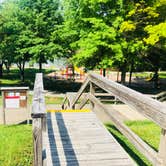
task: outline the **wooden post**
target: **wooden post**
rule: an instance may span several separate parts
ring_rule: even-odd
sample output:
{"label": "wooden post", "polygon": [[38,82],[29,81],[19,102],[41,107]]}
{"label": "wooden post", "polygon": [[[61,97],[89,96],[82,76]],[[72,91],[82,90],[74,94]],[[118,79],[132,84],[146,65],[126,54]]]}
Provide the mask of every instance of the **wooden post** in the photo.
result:
{"label": "wooden post", "polygon": [[26,103],[27,117],[27,124],[30,124],[29,116],[30,114],[30,108],[28,102],[28,96],[29,94],[27,90],[26,95]]}
{"label": "wooden post", "polygon": [[160,160],[161,158],[161,165],[159,166],[166,166],[166,130],[164,129],[162,129],[161,132],[160,142],[158,155],[159,157]]}
{"label": "wooden post", "polygon": [[44,164],[44,162],[42,158],[43,142],[42,138],[44,133],[46,130],[46,119],[45,104],[43,92],[43,77],[41,73],[38,73],[36,76],[34,88],[34,94],[32,108],[32,114],[31,114],[33,121],[33,138],[34,150],[34,154],[33,165],[36,166],[43,166]]}
{"label": "wooden post", "polygon": [[4,91],[2,91],[2,97],[3,109],[2,107],[3,115],[3,124],[5,125],[6,124],[6,120],[5,107],[5,98]]}
{"label": "wooden post", "polygon": [[33,137],[34,151],[34,155],[33,162],[34,166],[42,166],[42,119],[40,118],[33,118]]}
{"label": "wooden post", "polygon": [[[95,94],[95,90],[92,82],[90,82],[90,94],[93,95]],[[92,112],[94,108],[94,104],[91,100],[90,102]]]}

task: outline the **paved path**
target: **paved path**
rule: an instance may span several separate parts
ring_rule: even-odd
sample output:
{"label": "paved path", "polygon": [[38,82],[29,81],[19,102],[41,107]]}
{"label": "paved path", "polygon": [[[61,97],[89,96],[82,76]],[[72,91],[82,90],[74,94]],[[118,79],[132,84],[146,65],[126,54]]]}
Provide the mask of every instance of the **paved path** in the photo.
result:
{"label": "paved path", "polygon": [[114,138],[97,118],[93,112],[86,113],[47,113],[47,122],[48,130],[44,138],[44,145],[46,149],[46,161],[48,166],[108,166],[130,166],[135,164],[128,155]]}

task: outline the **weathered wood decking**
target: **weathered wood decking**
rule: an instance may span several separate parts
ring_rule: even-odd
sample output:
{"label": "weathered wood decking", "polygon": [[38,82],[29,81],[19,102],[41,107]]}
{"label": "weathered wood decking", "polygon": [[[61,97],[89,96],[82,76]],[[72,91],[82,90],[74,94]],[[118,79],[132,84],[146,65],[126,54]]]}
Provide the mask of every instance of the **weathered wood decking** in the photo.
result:
{"label": "weathered wood decking", "polygon": [[98,120],[96,116],[92,111],[88,113],[47,113],[47,131],[43,139],[44,146],[42,151],[46,153],[42,156],[46,159],[45,160],[47,166],[66,166],[64,165],[71,166],[103,166],[101,165],[108,166],[123,166],[136,165],[132,160],[110,133],[105,128],[102,123]]}
{"label": "weathered wood decking", "polygon": [[[46,112],[43,91],[43,85],[42,74],[37,74],[34,89],[34,95],[32,109],[33,126],[34,160],[34,166],[57,166],[61,166],[65,165],[70,166],[76,166],[80,165],[87,166],[91,165],[98,166],[96,165],[106,166],[117,165],[121,166],[126,165],[136,165],[108,131],[104,127],[102,123],[98,120],[93,112],[85,113],[47,113],[46,117]],[[110,118],[112,122],[121,133],[128,138],[131,143],[150,161],[156,166],[166,166],[166,109],[165,105],[140,93],[137,92],[98,75],[91,73],[88,76],[78,92],[73,96],[67,94],[62,105],[62,109],[82,109],[88,101],[93,111],[97,110],[103,112]],[[96,86],[101,88],[109,94],[113,95],[119,100],[133,108],[140,113],[157,124],[161,127],[161,131],[159,151],[157,152],[145,142],[128,127],[124,123],[118,115],[112,106],[109,106],[109,110],[96,96]],[[89,89],[89,93],[85,94],[84,93]],[[46,128],[46,122],[47,124],[47,131]]]}

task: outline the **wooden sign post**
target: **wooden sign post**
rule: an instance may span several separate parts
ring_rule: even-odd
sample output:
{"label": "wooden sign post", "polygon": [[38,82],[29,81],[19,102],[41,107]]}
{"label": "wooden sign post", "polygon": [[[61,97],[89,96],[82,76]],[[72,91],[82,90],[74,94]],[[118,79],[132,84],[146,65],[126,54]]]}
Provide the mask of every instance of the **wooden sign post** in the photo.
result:
{"label": "wooden sign post", "polygon": [[[3,124],[6,124],[6,115],[5,110],[8,109],[16,109],[25,108],[28,112],[28,93],[29,87],[1,87],[0,90],[2,91],[2,95],[3,111]],[[28,124],[28,119],[27,122]]]}

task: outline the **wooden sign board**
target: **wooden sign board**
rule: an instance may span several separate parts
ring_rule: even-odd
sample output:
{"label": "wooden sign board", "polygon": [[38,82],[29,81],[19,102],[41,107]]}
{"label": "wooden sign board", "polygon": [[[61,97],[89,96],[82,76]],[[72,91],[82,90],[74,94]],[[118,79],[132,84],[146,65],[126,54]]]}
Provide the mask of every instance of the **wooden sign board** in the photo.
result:
{"label": "wooden sign board", "polygon": [[28,102],[27,98],[28,100],[28,93],[29,87],[1,87],[0,89],[2,92],[3,107],[4,117],[4,125],[5,123],[5,109],[16,109],[25,108],[27,109]]}
{"label": "wooden sign board", "polygon": [[4,96],[5,108],[23,108],[27,107],[27,91],[25,90],[16,90],[18,91],[12,90],[14,91],[4,91]]}

